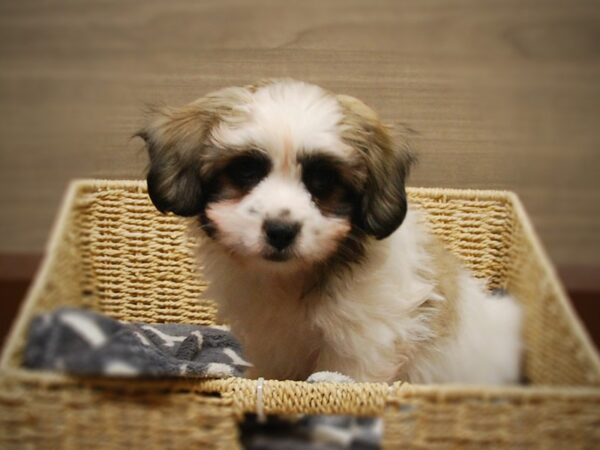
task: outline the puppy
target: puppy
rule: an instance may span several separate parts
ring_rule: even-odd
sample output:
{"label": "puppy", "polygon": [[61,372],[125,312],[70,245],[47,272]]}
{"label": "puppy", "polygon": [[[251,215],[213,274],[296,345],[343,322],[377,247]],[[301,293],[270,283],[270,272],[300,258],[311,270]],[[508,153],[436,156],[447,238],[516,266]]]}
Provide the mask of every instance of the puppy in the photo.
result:
{"label": "puppy", "polygon": [[405,183],[413,158],[405,142],[394,142],[374,111],[355,98],[331,93],[315,85],[287,79],[219,90],[182,107],[157,109],[153,119],[137,134],[145,140],[151,161],[147,178],[149,195],[158,210],[196,218],[193,228],[201,235],[198,253],[209,288],[206,295],[218,303],[220,314],[241,341],[258,377],[303,380],[316,371],[337,371],[360,381],[406,380],[415,383],[511,383],[518,379],[520,344],[520,311],[511,297],[493,297],[429,233],[422,214],[406,204]]}

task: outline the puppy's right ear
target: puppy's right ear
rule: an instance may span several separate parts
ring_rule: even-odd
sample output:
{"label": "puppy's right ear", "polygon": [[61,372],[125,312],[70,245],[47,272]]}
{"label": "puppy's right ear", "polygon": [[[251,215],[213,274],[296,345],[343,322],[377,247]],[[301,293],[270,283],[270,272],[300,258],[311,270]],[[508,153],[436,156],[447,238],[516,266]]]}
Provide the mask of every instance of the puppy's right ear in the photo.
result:
{"label": "puppy's right ear", "polygon": [[387,127],[383,125],[375,112],[361,101],[353,97],[338,94],[337,98],[344,111],[344,118],[341,123],[343,139],[354,148],[364,161],[367,177],[356,222],[360,228],[377,239],[384,239],[394,232],[404,220],[407,212],[407,203],[405,187],[405,180],[408,175],[414,157],[406,142],[402,139],[395,143]]}
{"label": "puppy's right ear", "polygon": [[148,194],[156,208],[163,213],[172,212],[181,216],[194,216],[200,212],[203,204],[202,192],[201,171],[203,147],[206,134],[206,118],[202,111],[190,106],[177,109],[167,108],[154,111],[154,120],[134,135],[145,141],[150,160],[150,164],[147,175]]}

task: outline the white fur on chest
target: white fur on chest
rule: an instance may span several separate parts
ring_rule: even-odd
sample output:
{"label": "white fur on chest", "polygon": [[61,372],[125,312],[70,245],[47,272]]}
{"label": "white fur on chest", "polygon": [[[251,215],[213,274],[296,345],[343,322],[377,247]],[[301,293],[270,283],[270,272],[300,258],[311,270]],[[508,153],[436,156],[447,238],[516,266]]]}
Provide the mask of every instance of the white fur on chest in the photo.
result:
{"label": "white fur on chest", "polygon": [[311,374],[310,369],[322,344],[322,336],[312,320],[313,315],[307,298],[301,299],[302,281],[293,277],[275,277],[231,262],[228,256],[220,253],[219,249],[208,243],[202,248],[207,252],[201,256],[204,261],[204,273],[210,283],[206,295],[217,302],[219,309],[219,316],[230,325],[233,334],[241,340],[247,359],[253,363],[256,375],[278,379],[300,379]]}

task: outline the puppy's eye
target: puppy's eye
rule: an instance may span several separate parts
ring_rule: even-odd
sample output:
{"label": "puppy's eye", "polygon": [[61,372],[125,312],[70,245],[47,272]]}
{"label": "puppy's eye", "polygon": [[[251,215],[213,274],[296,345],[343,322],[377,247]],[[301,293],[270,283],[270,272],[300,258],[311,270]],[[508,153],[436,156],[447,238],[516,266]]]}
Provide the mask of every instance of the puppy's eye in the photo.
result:
{"label": "puppy's eye", "polygon": [[308,190],[315,199],[322,200],[332,195],[339,183],[339,176],[335,167],[330,163],[326,161],[315,161],[307,164],[303,170],[303,182]]}
{"label": "puppy's eye", "polygon": [[228,164],[225,169],[225,173],[233,185],[241,189],[248,189],[255,186],[259,182],[267,175],[270,169],[270,162],[266,157],[261,154],[252,154],[237,157]]}

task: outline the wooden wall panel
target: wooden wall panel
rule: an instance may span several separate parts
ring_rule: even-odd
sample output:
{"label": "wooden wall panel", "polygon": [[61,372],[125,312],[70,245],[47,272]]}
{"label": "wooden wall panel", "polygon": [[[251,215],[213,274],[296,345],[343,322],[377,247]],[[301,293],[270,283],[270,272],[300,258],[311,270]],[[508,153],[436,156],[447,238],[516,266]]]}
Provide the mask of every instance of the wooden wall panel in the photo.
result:
{"label": "wooden wall panel", "polygon": [[511,189],[520,193],[552,257],[563,267],[600,267],[600,3],[596,1],[529,0],[395,1],[362,2],[345,0],[288,2],[272,1],[93,1],[59,0],[50,2],[24,0],[0,4],[0,252],[39,252],[68,179],[76,177],[140,178],[146,162],[139,143],[129,138],[141,122],[141,111],[145,102],[183,103],[218,87],[249,82],[262,77],[290,76],[315,82],[328,88],[358,96],[377,109],[387,121],[409,130],[421,160],[411,179],[411,185]]}

